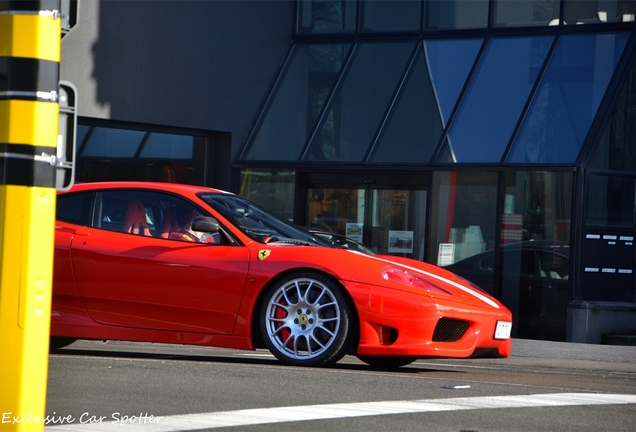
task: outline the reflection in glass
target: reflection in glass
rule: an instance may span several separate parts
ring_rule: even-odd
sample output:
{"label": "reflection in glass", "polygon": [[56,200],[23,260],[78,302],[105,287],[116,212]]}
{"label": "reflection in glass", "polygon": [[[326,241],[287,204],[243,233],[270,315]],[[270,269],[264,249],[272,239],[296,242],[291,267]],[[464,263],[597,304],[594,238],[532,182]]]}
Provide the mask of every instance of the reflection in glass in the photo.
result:
{"label": "reflection in glass", "polygon": [[[496,241],[497,173],[493,172],[435,172],[432,202],[429,258],[431,263],[447,265],[457,263],[494,247]],[[493,271],[489,269],[490,281],[480,287],[493,294]],[[449,244],[453,253],[444,257],[439,253],[447,249]]]}
{"label": "reflection in glass", "polygon": [[193,144],[194,138],[191,136],[157,133],[150,133],[139,154],[139,158],[166,159],[179,159],[188,160],[192,159]]}
{"label": "reflection in glass", "polygon": [[394,31],[418,31],[420,27],[421,13],[422,2],[410,0],[366,0],[361,3],[362,17],[362,26],[361,31],[371,32]]}
{"label": "reflection in glass", "polygon": [[413,65],[379,141],[377,151],[372,157],[373,162],[396,163],[429,163],[441,135],[481,44],[481,40],[471,39],[463,40],[435,40],[426,42],[426,55],[420,46]]}
{"label": "reflection in glass", "polygon": [[287,160],[296,161],[310,134],[339,73],[349,49],[350,44],[318,44],[304,45],[298,44],[289,66],[262,120],[246,156],[247,160]]}
{"label": "reflection in glass", "polygon": [[448,153],[452,159],[438,160],[442,162],[500,162],[509,140],[553,40],[553,36],[537,36],[535,37],[501,38],[492,38],[481,59],[470,87],[460,106],[445,143]]}
{"label": "reflection in glass", "polygon": [[602,134],[590,167],[593,169],[626,172],[636,172],[636,63],[635,63],[623,87],[617,104]]}
{"label": "reflection in glass", "polygon": [[517,337],[564,341],[566,336],[566,314],[569,295],[570,217],[572,209],[572,173],[529,172],[509,172],[504,174],[503,208],[501,234],[502,271],[501,284],[502,302],[512,311]]}
{"label": "reflection in glass", "polygon": [[629,34],[625,33],[608,33],[606,34],[580,34],[563,36],[559,41],[555,52],[552,57],[513,146],[508,162],[525,163],[574,163],[621,55]]}
{"label": "reflection in glass", "polygon": [[588,0],[584,1],[578,0],[565,0],[565,7],[564,18],[565,24],[575,25],[586,24],[596,24],[610,22],[629,22],[634,21],[636,10],[636,1],[632,0]]}
{"label": "reflection in glass", "polygon": [[486,28],[488,24],[488,16],[489,0],[430,0],[428,3],[428,13],[425,18],[426,24],[426,28],[430,30],[479,28]]}
{"label": "reflection in glass", "polygon": [[635,226],[636,208],[635,204],[636,196],[636,182],[635,178],[614,177],[598,175],[590,175],[588,179],[587,206],[586,225],[591,226],[614,227],[624,227],[631,228]]}
{"label": "reflection in glass", "polygon": [[240,186],[238,194],[239,195],[275,213],[281,217],[288,220],[293,220],[294,201],[293,199],[295,191],[295,170],[289,170],[245,168],[240,171]]}
{"label": "reflection in glass", "polygon": [[560,0],[496,0],[496,11],[494,21],[495,27],[512,26],[521,26],[558,25],[558,21],[560,9]]}
{"label": "reflection in glass", "polygon": [[106,157],[119,158],[117,157],[129,158],[134,156],[146,132],[111,128],[98,127],[94,127],[91,132],[87,141],[83,146],[81,156],[88,157]]}
{"label": "reflection in glass", "polygon": [[[350,189],[340,188],[336,189],[328,188],[309,188],[308,193],[307,226],[310,228],[344,235],[348,235],[348,229],[352,224],[360,227],[364,224],[365,193],[365,189]],[[353,238],[362,244],[362,233],[360,232],[359,237]]]}
{"label": "reflection in glass", "polygon": [[181,135],[93,126],[78,125],[77,129],[78,149],[75,181],[82,182],[132,180],[172,182],[170,183],[203,184],[204,180],[205,167],[208,162],[205,157],[208,138],[199,136]]}
{"label": "reflection in glass", "polygon": [[454,39],[442,40],[430,40],[425,42],[426,56],[436,95],[444,125],[448,122],[452,111],[456,104],[458,97],[483,42],[483,39]]}
{"label": "reflection in glass", "polygon": [[333,161],[350,161],[359,162],[363,160],[370,144],[397,86],[414,48],[412,41],[407,43],[371,43],[361,44],[344,79],[313,139],[304,160]]}
{"label": "reflection in glass", "polygon": [[371,240],[370,244],[373,250],[381,254],[388,254],[423,260],[424,254],[424,236],[426,224],[426,209],[427,191],[415,190],[374,189],[373,196],[371,226]]}
{"label": "reflection in glass", "polygon": [[352,32],[355,30],[356,16],[356,0],[298,0],[298,6],[299,10],[298,15],[298,33],[303,34],[337,33],[348,32]]}

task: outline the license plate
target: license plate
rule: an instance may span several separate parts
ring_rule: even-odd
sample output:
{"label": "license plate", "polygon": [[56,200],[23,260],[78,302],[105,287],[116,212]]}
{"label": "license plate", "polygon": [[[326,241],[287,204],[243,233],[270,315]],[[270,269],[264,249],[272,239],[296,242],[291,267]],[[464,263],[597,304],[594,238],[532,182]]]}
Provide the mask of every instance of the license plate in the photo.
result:
{"label": "license plate", "polygon": [[497,321],[497,323],[494,338],[497,339],[509,339],[510,337],[512,326],[512,322],[506,321]]}

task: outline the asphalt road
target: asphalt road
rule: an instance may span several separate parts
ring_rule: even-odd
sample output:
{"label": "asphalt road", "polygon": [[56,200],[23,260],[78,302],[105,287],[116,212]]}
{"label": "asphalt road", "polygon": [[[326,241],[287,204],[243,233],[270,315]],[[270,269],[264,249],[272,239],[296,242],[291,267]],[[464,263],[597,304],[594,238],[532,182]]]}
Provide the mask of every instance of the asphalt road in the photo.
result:
{"label": "asphalt road", "polygon": [[303,368],[283,366],[265,350],[255,352],[143,343],[79,341],[50,355],[47,406],[47,431],[177,431],[225,429],[247,431],[607,431],[632,431],[636,429],[636,347],[592,345],[513,340],[513,355],[507,359],[446,360],[442,359],[419,360],[411,365],[396,370],[374,370],[353,357],[346,357],[333,368]]}

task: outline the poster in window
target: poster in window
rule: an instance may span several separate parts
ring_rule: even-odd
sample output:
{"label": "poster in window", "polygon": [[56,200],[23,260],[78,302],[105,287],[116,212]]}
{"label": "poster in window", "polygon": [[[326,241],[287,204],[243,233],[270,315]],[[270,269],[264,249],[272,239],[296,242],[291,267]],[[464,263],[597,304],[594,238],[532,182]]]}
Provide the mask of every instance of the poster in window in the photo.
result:
{"label": "poster in window", "polygon": [[388,253],[413,253],[413,231],[399,231],[389,230],[389,244]]}

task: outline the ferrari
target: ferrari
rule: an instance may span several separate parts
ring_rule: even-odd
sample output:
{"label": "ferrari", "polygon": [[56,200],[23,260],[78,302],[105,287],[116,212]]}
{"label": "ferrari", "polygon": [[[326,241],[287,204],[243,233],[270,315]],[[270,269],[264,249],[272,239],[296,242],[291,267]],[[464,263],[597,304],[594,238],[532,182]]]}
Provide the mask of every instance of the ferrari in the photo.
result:
{"label": "ferrari", "polygon": [[512,314],[506,307],[477,286],[444,269],[420,261],[388,255],[372,255],[340,247],[234,194],[199,186],[142,182],[83,183],[57,195],[52,308],[51,313],[51,348],[58,348],[77,339],[116,340],[198,345],[250,350],[266,347],[281,363],[299,366],[329,366],[347,355],[353,355],[375,367],[400,367],[420,358],[509,357],[511,349]]}

